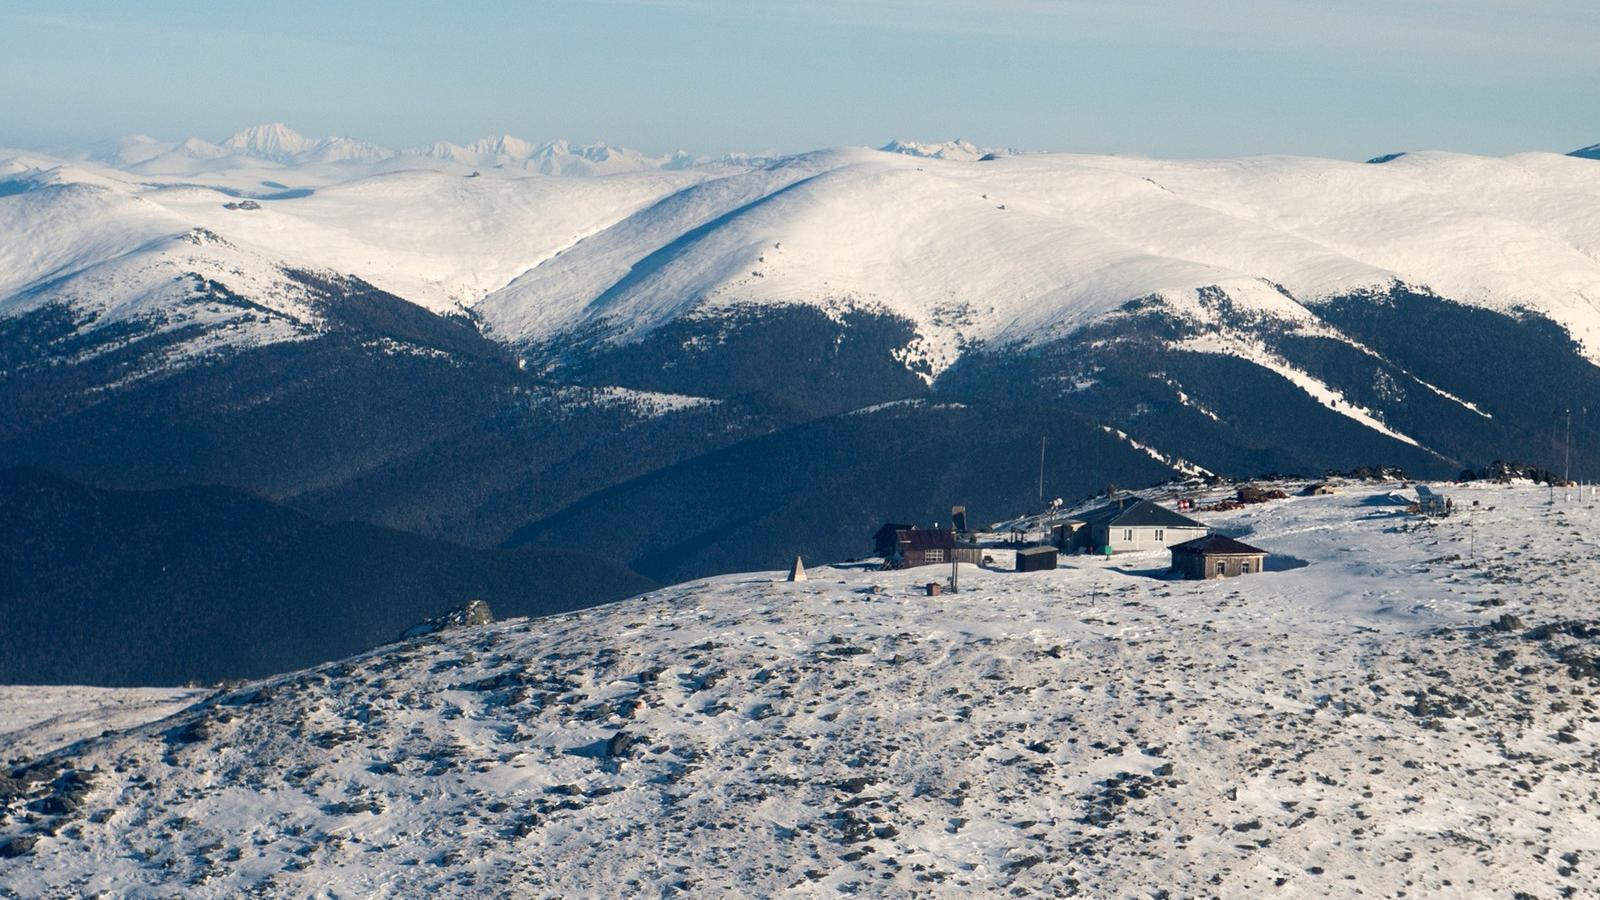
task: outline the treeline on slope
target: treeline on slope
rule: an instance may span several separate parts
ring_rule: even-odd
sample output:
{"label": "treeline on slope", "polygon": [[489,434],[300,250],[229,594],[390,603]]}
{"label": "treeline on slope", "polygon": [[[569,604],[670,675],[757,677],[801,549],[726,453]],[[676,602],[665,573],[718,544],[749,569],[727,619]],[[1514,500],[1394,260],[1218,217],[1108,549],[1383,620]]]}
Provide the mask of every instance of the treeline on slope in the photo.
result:
{"label": "treeline on slope", "polygon": [[1095,419],[1116,425],[1142,441],[1227,474],[1276,471],[1310,474],[1379,459],[1426,478],[1447,478],[1476,462],[1511,455],[1559,464],[1568,451],[1563,411],[1572,409],[1570,452],[1574,473],[1600,467],[1600,426],[1589,424],[1580,399],[1600,392],[1600,372],[1562,329],[1541,317],[1501,315],[1398,286],[1385,293],[1338,298],[1315,307],[1330,325],[1378,353],[1370,353],[1328,336],[1309,336],[1259,321],[1244,321],[1224,305],[1215,310],[1221,322],[1342,394],[1349,406],[1362,407],[1391,428],[1420,442],[1427,450],[1382,435],[1317,402],[1285,378],[1239,358],[1176,349],[1177,342],[1204,332],[1149,300],[1129,303],[1119,316],[1092,325],[1060,342],[1022,352],[997,350],[965,357],[939,384],[940,394],[996,396],[1034,387]]}
{"label": "treeline on slope", "polygon": [[[1416,424],[1413,436],[1468,463],[1512,456],[1557,470],[1567,451],[1565,412],[1571,410],[1571,460],[1575,472],[1600,469],[1600,417],[1592,424],[1583,412],[1585,398],[1600,395],[1600,372],[1563,328],[1542,316],[1526,312],[1510,315],[1458,303],[1414,288],[1396,286],[1386,294],[1340,297],[1315,307],[1320,317],[1382,355],[1391,365],[1471,403],[1491,417],[1454,418],[1474,427],[1452,428],[1444,424]],[[1401,400],[1371,398],[1392,418],[1406,415],[1408,408],[1435,410],[1442,403],[1460,406],[1429,391],[1410,388]],[[1364,377],[1360,369],[1339,383],[1357,391]]]}
{"label": "treeline on slope", "polygon": [[998,520],[1039,508],[1039,453],[1041,436],[1046,439],[1045,501],[1055,496],[1079,497],[1103,489],[1109,480],[1124,485],[1147,485],[1170,479],[1173,470],[1060,407],[912,402],[868,412],[822,418],[727,447],[612,487],[517,532],[507,546],[551,545],[572,534],[611,533],[608,542],[631,567],[660,581],[675,581],[710,573],[781,568],[798,554],[812,561],[842,560],[872,553],[872,533],[885,521],[948,522],[952,504],[967,505],[973,521]]}
{"label": "treeline on slope", "polygon": [[[1596,372],[1560,330],[1537,318],[1502,316],[1406,290],[1324,304],[1318,311],[1380,356],[1331,340],[1276,332],[1215,298],[1218,316],[1438,453],[1386,436],[1320,403],[1283,376],[1239,358],[1175,348],[1196,330],[1147,299],[1044,348],[977,347],[929,387],[899,359],[911,325],[892,316],[858,313],[832,317],[810,308],[688,317],[633,344],[577,343],[521,349],[531,366],[480,334],[471,319],[436,317],[359,282],[305,277],[321,297],[327,321],[312,339],[220,355],[178,372],[156,372],[107,392],[94,388],[145,370],[167,338],[108,343],[79,365],[52,364],[85,341],[59,309],[0,323],[0,406],[22,413],[0,423],[0,465],[35,464],[96,486],[141,489],[217,483],[286,503],[323,521],[359,520],[475,547],[579,548],[659,580],[783,566],[795,552],[816,561],[867,553],[870,532],[884,520],[944,521],[952,503],[967,504],[975,520],[1006,518],[1038,505],[1038,440],[1047,438],[1046,497],[1081,498],[1115,484],[1133,489],[1166,480],[1176,471],[1103,427],[1226,476],[1351,470],[1377,461],[1423,478],[1450,478],[1479,459],[1557,460],[1547,406],[1557,397],[1599,386]],[[595,392],[613,385],[717,400],[654,416]],[[1487,361],[1496,346],[1540,357],[1515,379]],[[1600,448],[1593,430],[1575,416],[1573,448]],[[1573,454],[1576,473],[1595,458],[1588,449]],[[894,401],[908,401],[856,416],[848,412]],[[1482,416],[1439,392],[1477,404]]]}
{"label": "treeline on slope", "polygon": [[75,683],[105,685],[167,685],[266,675],[348,655],[396,638],[405,628],[478,597],[503,616],[540,615],[582,608],[650,590],[655,583],[595,555],[554,548],[476,550],[360,522],[322,522],[294,510],[226,488],[188,487],[146,492],[94,489],[36,469],[0,469],[0,605],[7,625],[0,633],[0,683]]}
{"label": "treeline on slope", "polygon": [[1524,462],[1496,460],[1489,464],[1475,469],[1465,469],[1458,476],[1458,481],[1483,481],[1508,482],[1515,479],[1524,479],[1539,484],[1559,484],[1563,482],[1563,477],[1547,468]]}
{"label": "treeline on slope", "polygon": [[[0,421],[0,465],[33,465],[101,486],[147,489],[189,484],[222,484],[299,506],[325,518],[357,518],[477,546],[496,546],[514,527],[617,481],[773,426],[741,404],[721,404],[645,420],[622,404],[593,401],[518,371],[510,353],[461,322],[440,319],[388,295],[369,291],[353,321],[336,318],[333,327],[313,338],[230,353],[98,391],[150,366],[175,339],[160,333],[96,348],[101,352],[76,365],[50,365],[50,352],[74,352],[85,339],[74,332],[70,314],[58,308],[1,322],[0,346],[36,362],[0,370],[0,406],[17,413]],[[377,339],[402,339],[430,353],[397,351]],[[371,323],[403,323],[396,338]]]}
{"label": "treeline on slope", "polygon": [[1090,421],[1121,429],[1142,443],[1176,455],[1219,474],[1240,477],[1269,471],[1313,475],[1329,469],[1349,469],[1378,460],[1419,473],[1442,477],[1454,472],[1453,466],[1426,451],[1386,436],[1316,401],[1289,380],[1265,368],[1233,356],[1176,349],[1173,343],[1191,334],[1189,326],[1156,307],[1136,302],[1125,308],[1123,315],[1086,327],[1063,341],[1024,350],[1003,347],[965,357],[939,382],[939,396],[985,403],[1015,402],[1019,397],[1032,397],[1039,406],[1058,405]]}
{"label": "treeline on slope", "polygon": [[916,337],[914,323],[894,315],[853,311],[830,317],[812,306],[770,308],[733,307],[717,317],[695,316],[675,320],[631,343],[613,344],[582,336],[558,339],[541,352],[564,378],[584,384],[617,385],[643,390],[740,400],[779,421],[794,422],[844,412],[887,400],[925,396],[930,392],[926,382],[892,354]]}

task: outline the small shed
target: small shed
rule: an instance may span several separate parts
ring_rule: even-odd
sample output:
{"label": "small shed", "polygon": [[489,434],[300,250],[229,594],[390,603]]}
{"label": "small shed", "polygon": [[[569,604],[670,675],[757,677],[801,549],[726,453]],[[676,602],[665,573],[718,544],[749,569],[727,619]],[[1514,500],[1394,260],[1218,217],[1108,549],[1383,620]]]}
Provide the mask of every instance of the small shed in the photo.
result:
{"label": "small shed", "polygon": [[1319,482],[1307,486],[1302,493],[1307,496],[1319,496],[1336,495],[1342,493],[1341,487],[1329,482]]}
{"label": "small shed", "polygon": [[1076,536],[1079,530],[1085,526],[1085,522],[1079,519],[1070,518],[1055,521],[1049,525],[1050,541],[1057,547],[1065,550],[1071,548],[1076,540]]}
{"label": "small shed", "polygon": [[1267,552],[1263,550],[1222,535],[1212,534],[1171,547],[1172,569],[1181,573],[1185,579],[1196,580],[1229,577],[1259,573],[1263,570]]}
{"label": "small shed", "polygon": [[1019,548],[1015,554],[1015,568],[1017,572],[1030,572],[1057,569],[1059,552],[1055,546],[1048,545]]}
{"label": "small shed", "polygon": [[1415,488],[1418,500],[1414,507],[1419,514],[1429,517],[1440,518],[1449,516],[1453,510],[1453,503],[1446,497],[1436,493],[1426,486],[1418,484]]}

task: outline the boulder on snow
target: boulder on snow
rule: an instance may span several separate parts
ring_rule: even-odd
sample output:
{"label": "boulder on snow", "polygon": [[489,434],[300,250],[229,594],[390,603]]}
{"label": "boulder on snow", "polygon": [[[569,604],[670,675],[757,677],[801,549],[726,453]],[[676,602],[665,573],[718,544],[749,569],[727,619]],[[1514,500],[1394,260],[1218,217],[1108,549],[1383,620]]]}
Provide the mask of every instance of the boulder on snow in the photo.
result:
{"label": "boulder on snow", "polygon": [[1508,613],[1500,616],[1492,627],[1496,630],[1504,632],[1520,631],[1525,627],[1523,622],[1518,616]]}
{"label": "boulder on snow", "polygon": [[475,599],[465,605],[438,617],[432,618],[409,628],[400,636],[402,640],[428,635],[448,630],[476,627],[491,624],[496,620],[493,613],[486,601]]}

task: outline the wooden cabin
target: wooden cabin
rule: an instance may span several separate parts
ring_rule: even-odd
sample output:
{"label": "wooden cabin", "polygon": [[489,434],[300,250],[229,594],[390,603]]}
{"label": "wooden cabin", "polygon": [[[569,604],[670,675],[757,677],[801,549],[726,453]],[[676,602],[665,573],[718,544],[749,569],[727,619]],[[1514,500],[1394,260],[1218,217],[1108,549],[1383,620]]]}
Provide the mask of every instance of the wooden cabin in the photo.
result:
{"label": "wooden cabin", "polygon": [[1181,573],[1185,579],[1196,580],[1230,577],[1253,574],[1263,571],[1266,551],[1221,535],[1212,534],[1171,547],[1172,569]]}
{"label": "wooden cabin", "polygon": [[975,543],[957,541],[954,529],[944,528],[921,528],[913,526],[891,524],[883,526],[875,537],[877,555],[884,559],[886,566],[897,569],[957,562],[981,564],[982,549]]}

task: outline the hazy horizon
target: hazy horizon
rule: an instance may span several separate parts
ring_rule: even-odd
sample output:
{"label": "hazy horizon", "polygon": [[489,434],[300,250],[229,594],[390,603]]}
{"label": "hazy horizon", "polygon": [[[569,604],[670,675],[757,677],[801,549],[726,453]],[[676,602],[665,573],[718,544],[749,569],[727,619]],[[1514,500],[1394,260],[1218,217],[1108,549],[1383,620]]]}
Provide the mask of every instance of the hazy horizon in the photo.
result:
{"label": "hazy horizon", "polygon": [[269,7],[219,7],[187,2],[53,5],[27,0],[0,11],[0,101],[10,113],[0,125],[0,145],[55,150],[143,132],[166,140],[219,139],[245,126],[280,121],[309,136],[345,135],[395,148],[508,133],[531,140],[603,141],[652,153],[796,152],[826,146],[965,139],[984,146],[1183,158],[1279,153],[1357,159],[1400,150],[1438,149],[1498,155],[1528,150],[1565,152],[1600,141],[1600,12],[1577,2],[1514,5],[1498,0],[1345,4],[1337,8],[1293,0],[1253,9],[1242,3],[1163,2],[1133,11],[1103,0],[951,0],[733,4],[716,0],[553,0],[533,6],[497,3],[460,9],[429,3],[317,5],[289,0]]}

